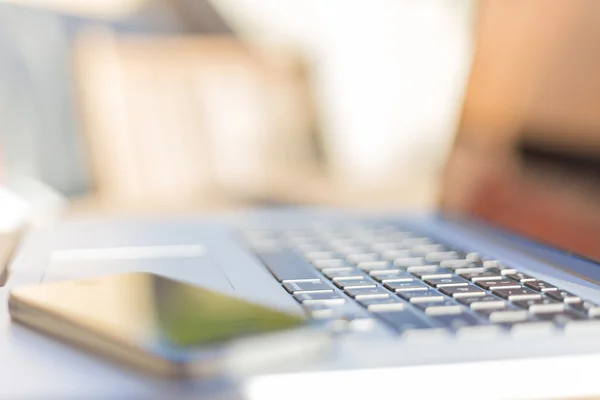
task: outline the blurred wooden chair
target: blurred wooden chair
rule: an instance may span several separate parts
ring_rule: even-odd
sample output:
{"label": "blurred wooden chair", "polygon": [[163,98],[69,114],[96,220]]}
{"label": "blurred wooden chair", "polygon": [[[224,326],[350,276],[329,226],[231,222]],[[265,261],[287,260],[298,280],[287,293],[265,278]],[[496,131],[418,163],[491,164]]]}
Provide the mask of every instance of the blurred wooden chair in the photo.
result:
{"label": "blurred wooden chair", "polygon": [[74,52],[75,68],[84,133],[98,196],[105,201],[129,204],[194,204],[203,198],[223,195],[260,197],[270,190],[268,186],[282,177],[293,180],[294,176],[314,167],[311,108],[305,78],[297,58],[285,53],[251,48],[231,38],[190,36],[183,37],[119,36],[104,30],[89,32],[78,38]]}

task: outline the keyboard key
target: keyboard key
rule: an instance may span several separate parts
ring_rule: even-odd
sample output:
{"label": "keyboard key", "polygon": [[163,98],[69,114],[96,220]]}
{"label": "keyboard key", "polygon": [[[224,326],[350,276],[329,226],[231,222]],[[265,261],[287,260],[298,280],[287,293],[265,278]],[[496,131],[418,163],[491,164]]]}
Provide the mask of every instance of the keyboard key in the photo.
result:
{"label": "keyboard key", "polygon": [[436,305],[425,308],[425,313],[430,316],[450,315],[454,315],[461,314],[465,311],[463,307],[459,305],[445,305],[435,306]]}
{"label": "keyboard key", "polygon": [[480,270],[482,271],[470,273],[461,274],[462,277],[468,280],[475,282],[480,281],[503,280],[503,276],[499,272],[487,270]]}
{"label": "keyboard key", "polygon": [[595,318],[600,317],[600,307],[593,307],[588,310],[588,316],[591,318]]}
{"label": "keyboard key", "polygon": [[481,324],[481,322],[478,318],[471,314],[462,312],[464,313],[455,314],[455,315],[450,314],[448,315],[432,316],[435,321],[448,327],[456,331],[466,327],[472,326],[476,326]]}
{"label": "keyboard key", "polygon": [[324,304],[303,304],[303,306],[308,315],[316,319],[326,319],[331,318],[335,315],[336,311],[332,308]]}
{"label": "keyboard key", "polygon": [[495,323],[508,323],[525,321],[528,319],[528,315],[527,311],[523,310],[498,310],[490,313],[489,318],[490,322]]}
{"label": "keyboard key", "polygon": [[421,266],[426,265],[425,261],[423,257],[413,257],[409,258],[401,258],[394,260],[394,266],[398,267],[399,268],[406,268],[414,266]]}
{"label": "keyboard key", "polygon": [[383,312],[391,312],[396,311],[394,312],[404,311],[406,307],[406,304],[402,302],[391,302],[389,303],[373,304],[368,306],[367,310],[374,313]]}
{"label": "keyboard key", "polygon": [[526,288],[516,288],[514,289],[494,289],[492,292],[497,295],[508,300],[513,301],[526,300],[542,298],[540,294],[530,289]]}
{"label": "keyboard key", "polygon": [[390,293],[381,287],[377,286],[375,287],[365,288],[361,287],[357,288],[349,288],[344,291],[349,295],[354,298],[359,299],[369,297],[389,297]]}
{"label": "keyboard key", "polygon": [[503,279],[498,280],[477,280],[475,283],[479,286],[487,290],[491,290],[497,288],[519,288],[522,286],[513,280]]}
{"label": "keyboard key", "polygon": [[[368,312],[357,302],[348,300],[342,304],[326,305],[334,310],[337,318],[344,318],[348,319],[353,316],[369,316]],[[307,306],[303,304],[304,308]]]}
{"label": "keyboard key", "polygon": [[331,309],[331,307],[324,304],[314,303],[305,303],[307,304],[302,304],[302,306],[304,309],[312,311],[312,310],[316,310]]}
{"label": "keyboard key", "polygon": [[561,304],[555,300],[550,298],[545,297],[543,298],[539,298],[528,300],[524,300],[514,301],[513,303],[518,306],[525,309],[529,309],[532,306],[536,305],[557,304]]}
{"label": "keyboard key", "polygon": [[[414,275],[418,275],[421,276],[424,274],[439,273],[440,270],[442,270],[439,266],[435,265],[420,265],[422,266],[417,266],[407,267],[406,270]],[[450,274],[451,272],[447,270],[443,270],[443,272]]]}
{"label": "keyboard key", "polygon": [[376,282],[372,280],[369,276],[363,273],[359,272],[360,275],[356,276],[344,276],[336,277],[332,278],[332,281],[336,282],[345,281],[356,281],[365,280],[369,282],[371,284],[375,286]]}
{"label": "keyboard key", "polygon": [[487,268],[493,268],[499,270],[502,275],[515,274],[519,272],[515,269],[507,266],[503,263],[497,260],[489,260],[483,262],[483,266]]}
{"label": "keyboard key", "polygon": [[358,279],[346,278],[335,278],[334,283],[338,288],[343,289],[347,289],[363,287],[375,287],[376,283],[369,279],[362,278]]}
{"label": "keyboard key", "polygon": [[442,302],[447,299],[444,295],[432,289],[430,289],[423,291],[402,291],[397,293],[399,296],[412,303],[429,302]]}
{"label": "keyboard key", "polygon": [[462,298],[458,299],[459,302],[469,307],[474,310],[495,309],[499,309],[507,307],[507,302],[495,296],[491,295],[487,295],[482,297],[472,297]]}
{"label": "keyboard key", "polygon": [[536,279],[532,277],[521,272],[517,272],[517,273],[510,274],[506,274],[505,276],[518,282],[522,282],[535,281]]}
{"label": "keyboard key", "polygon": [[306,293],[302,293],[294,294],[294,298],[301,303],[307,305],[317,304],[330,305],[330,306],[337,305],[341,305],[345,303],[346,299],[338,292],[333,291],[331,292],[324,292]]}
{"label": "keyboard key", "polygon": [[331,268],[337,268],[346,267],[346,262],[342,259],[330,259],[326,260],[317,260],[312,262],[313,266],[317,267],[316,268],[321,270]]}
{"label": "keyboard key", "polygon": [[488,295],[485,291],[471,284],[466,286],[448,287],[444,287],[440,288],[441,292],[447,295],[455,298],[466,297],[482,297]]}
{"label": "keyboard key", "polygon": [[369,271],[390,269],[390,263],[386,261],[373,261],[369,262],[364,262],[358,263],[357,267],[361,270],[369,272]]}
{"label": "keyboard key", "polygon": [[436,306],[454,306],[458,304],[455,301],[451,299],[446,297],[443,301],[432,301],[420,302],[414,303],[415,306],[423,310],[424,310],[429,307]]}
{"label": "keyboard key", "polygon": [[450,269],[455,270],[461,268],[479,268],[482,266],[467,259],[457,259],[455,260],[444,260],[439,263],[441,267]]}
{"label": "keyboard key", "polygon": [[484,295],[486,296],[476,297],[468,297],[458,298],[457,301],[462,304],[468,306],[473,303],[476,302],[489,302],[496,301],[500,300],[505,302],[505,300],[499,298],[499,297],[489,294]]}
{"label": "keyboard key", "polygon": [[465,259],[466,259],[473,262],[481,262],[482,260],[482,258],[480,254],[475,252],[471,252],[471,253],[466,254]]}
{"label": "keyboard key", "polygon": [[438,278],[426,279],[425,282],[430,285],[435,287],[460,286],[464,286],[468,285],[468,282],[462,278],[457,276],[449,276],[451,277]]}
{"label": "keyboard key", "polygon": [[434,253],[444,252],[447,250],[446,246],[439,244],[429,244],[425,245],[418,245],[411,248],[411,253],[415,256],[419,256],[423,257],[427,255],[427,254]]}
{"label": "keyboard key", "polygon": [[378,317],[390,326],[400,334],[417,329],[418,330],[422,330],[436,327],[433,324],[426,321],[415,313],[414,311],[407,309],[405,311],[399,312],[381,312],[373,314]]}
{"label": "keyboard key", "polygon": [[405,291],[410,291],[427,290],[430,288],[423,283],[419,281],[415,281],[411,282],[385,282],[384,287],[392,291],[396,292]]}
{"label": "keyboard key", "polygon": [[466,259],[451,259],[447,260],[443,260],[439,262],[440,266],[451,269],[462,268],[466,268],[470,263],[470,261]]}
{"label": "keyboard key", "polygon": [[496,311],[507,311],[522,310],[517,307],[508,302],[507,301],[505,306],[500,308],[484,308],[477,310],[472,310],[474,311],[478,314],[484,315],[485,317],[489,317],[489,315]]}
{"label": "keyboard key", "polygon": [[494,300],[496,301],[474,302],[470,304],[470,308],[475,311],[488,310],[495,310],[507,308],[508,305],[506,301],[500,300]]}
{"label": "keyboard key", "polygon": [[325,281],[319,280],[311,280],[309,281],[286,281],[283,285],[286,290],[290,293],[304,292],[327,291],[334,291]]}
{"label": "keyboard key", "polygon": [[455,260],[459,258],[459,254],[455,251],[447,251],[445,252],[437,252],[429,253],[425,255],[425,261],[428,263],[439,263],[443,261],[450,260]]}
{"label": "keyboard key", "polygon": [[564,312],[566,307],[564,303],[560,303],[556,303],[542,304],[533,305],[529,307],[529,312],[535,314],[553,313],[557,313]]}
{"label": "keyboard key", "polygon": [[357,301],[364,307],[368,308],[373,305],[399,304],[405,305],[406,303],[402,300],[395,296],[391,296],[387,297],[373,297],[359,298]]}
{"label": "keyboard key", "polygon": [[485,272],[488,270],[480,266],[469,266],[465,268],[458,268],[454,269],[455,273],[462,276],[462,275],[470,273],[480,273]]}
{"label": "keyboard key", "polygon": [[544,281],[541,281],[538,280],[534,281],[526,281],[524,285],[528,287],[539,292],[544,292],[557,291],[558,289],[557,287],[548,283]]}
{"label": "keyboard key", "polygon": [[340,277],[344,277],[361,278],[367,276],[363,272],[353,267],[347,267],[343,268],[322,269],[321,271],[327,278],[332,279]]}
{"label": "keyboard key", "polygon": [[572,303],[579,303],[583,301],[580,297],[573,294],[569,292],[563,290],[559,290],[557,291],[551,291],[547,293],[546,292],[547,296],[556,300],[571,304]]}
{"label": "keyboard key", "polygon": [[492,268],[500,270],[506,268],[505,264],[498,260],[486,260],[484,261],[483,262],[483,266],[486,268]]}
{"label": "keyboard key", "polygon": [[259,253],[258,256],[265,265],[279,282],[289,280],[320,279],[320,274],[309,264],[291,250],[283,250],[278,252],[266,253]]}
{"label": "keyboard key", "polygon": [[378,253],[362,253],[360,254],[353,254],[349,255],[346,257],[346,261],[350,263],[357,264],[378,261],[379,257]]}
{"label": "keyboard key", "polygon": [[584,302],[574,303],[568,303],[570,307],[571,308],[577,311],[585,313],[587,315],[592,318],[600,316],[600,307],[593,303],[588,301],[582,301]]}
{"label": "keyboard key", "polygon": [[390,250],[382,252],[381,257],[383,259],[389,261],[393,261],[397,259],[411,258],[411,254],[410,250]]}
{"label": "keyboard key", "polygon": [[433,266],[410,267],[406,270],[413,275],[423,280],[428,279],[442,278],[446,278],[454,276],[451,271],[433,265]]}
{"label": "keyboard key", "polygon": [[565,325],[572,321],[581,320],[585,318],[572,311],[569,310],[567,311],[551,313],[544,313],[536,314],[536,318],[547,321],[552,321],[557,324],[561,325]]}
{"label": "keyboard key", "polygon": [[415,280],[411,274],[406,271],[394,270],[382,270],[378,271],[374,271],[370,272],[370,276],[377,281],[381,283],[394,282],[411,282]]}
{"label": "keyboard key", "polygon": [[506,267],[500,269],[501,274],[504,275],[515,274],[519,272],[515,269]]}

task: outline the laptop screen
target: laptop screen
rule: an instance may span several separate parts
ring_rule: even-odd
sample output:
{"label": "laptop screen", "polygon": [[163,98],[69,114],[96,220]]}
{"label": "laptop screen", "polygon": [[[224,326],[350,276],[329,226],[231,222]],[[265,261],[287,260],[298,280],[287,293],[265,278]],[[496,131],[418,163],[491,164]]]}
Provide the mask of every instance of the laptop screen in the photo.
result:
{"label": "laptop screen", "polygon": [[459,133],[447,167],[442,205],[445,212],[467,214],[514,232],[596,260],[600,260],[600,73],[600,2],[593,0],[547,2],[542,10],[537,1],[503,2],[481,1],[477,35],[477,49],[467,90]]}

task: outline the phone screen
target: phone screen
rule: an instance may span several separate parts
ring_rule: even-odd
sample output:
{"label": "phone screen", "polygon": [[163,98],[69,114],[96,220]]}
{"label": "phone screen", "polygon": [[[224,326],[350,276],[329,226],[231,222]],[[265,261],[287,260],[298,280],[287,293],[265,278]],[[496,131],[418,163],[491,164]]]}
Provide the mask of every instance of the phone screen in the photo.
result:
{"label": "phone screen", "polygon": [[242,336],[270,333],[295,328],[305,324],[303,317],[286,313],[223,294],[153,274],[135,273],[86,280],[63,282],[16,289],[11,294],[18,306],[10,312],[24,313],[28,310],[35,310],[36,314],[56,315],[59,319],[86,331],[156,353],[170,353],[174,350],[184,350],[179,354],[186,354],[189,349],[220,343]]}

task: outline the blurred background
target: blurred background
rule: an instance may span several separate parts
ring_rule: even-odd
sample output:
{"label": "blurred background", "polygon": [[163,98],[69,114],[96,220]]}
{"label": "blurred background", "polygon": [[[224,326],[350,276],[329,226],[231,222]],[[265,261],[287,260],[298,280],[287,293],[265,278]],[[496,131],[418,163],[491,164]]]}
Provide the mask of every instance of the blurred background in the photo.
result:
{"label": "blurred background", "polygon": [[[0,226],[5,231],[25,221],[43,222],[67,213],[149,213],[227,210],[266,205],[318,205],[373,209],[410,207],[414,209],[436,205],[444,188],[446,204],[462,204],[476,180],[464,178],[486,171],[482,159],[496,159],[499,150],[524,138],[565,146],[565,126],[585,139],[568,142],[584,149],[597,142],[599,89],[579,77],[592,77],[596,64],[588,62],[600,33],[596,27],[600,11],[597,0],[556,0],[549,4],[536,0],[371,0],[331,1],[307,0],[1,0],[0,5]],[[460,145],[466,141],[495,150],[493,157],[456,152],[448,163],[457,132]]]}
{"label": "blurred background", "polygon": [[68,206],[74,211],[127,212],[208,210],[269,204],[304,204],[388,207],[400,203],[418,205],[431,196],[455,131],[471,59],[476,3],[472,0],[376,0],[372,1],[264,0],[23,0],[0,2],[0,139],[3,191],[6,218],[36,211],[38,220]]}

